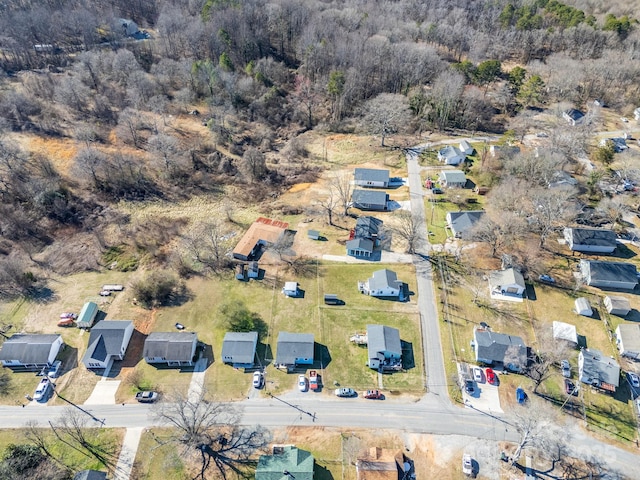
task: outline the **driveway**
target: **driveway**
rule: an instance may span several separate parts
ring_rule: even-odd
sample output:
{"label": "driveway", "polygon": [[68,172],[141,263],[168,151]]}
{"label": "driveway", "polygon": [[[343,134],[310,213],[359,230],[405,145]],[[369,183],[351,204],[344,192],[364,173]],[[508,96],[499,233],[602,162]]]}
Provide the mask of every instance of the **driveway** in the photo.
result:
{"label": "driveway", "polygon": [[115,396],[121,382],[120,380],[109,380],[103,377],[95,386],[93,391],[89,397],[84,403],[84,405],[116,405]]}

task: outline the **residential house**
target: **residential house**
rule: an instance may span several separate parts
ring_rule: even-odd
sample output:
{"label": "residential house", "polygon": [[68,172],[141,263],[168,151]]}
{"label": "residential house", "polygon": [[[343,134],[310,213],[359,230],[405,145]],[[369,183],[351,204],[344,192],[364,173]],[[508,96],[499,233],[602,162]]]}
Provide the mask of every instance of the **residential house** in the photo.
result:
{"label": "residential house", "polygon": [[256,261],[251,261],[248,263],[247,270],[247,274],[248,278],[253,279],[258,279],[260,276],[260,272],[259,263]]}
{"label": "residential house", "polygon": [[288,227],[288,223],[261,217],[252,224],[233,250],[233,257],[243,261],[247,261],[252,259],[257,256],[261,249],[280,240]]}
{"label": "residential house", "polygon": [[86,302],[80,312],[76,321],[77,328],[83,328],[87,329],[92,327],[95,321],[98,311],[98,305],[94,302]]}
{"label": "residential house", "polygon": [[485,214],[485,212],[480,210],[478,211],[447,212],[446,217],[447,225],[455,238],[459,238],[468,239],[472,232],[473,228],[482,218]]}
{"label": "residential house", "polygon": [[471,145],[467,140],[462,140],[459,145],[459,148],[462,153],[466,156],[467,155],[472,155],[474,151],[474,149]]}
{"label": "residential house", "polygon": [[373,254],[374,248],[374,242],[368,239],[364,238],[355,238],[346,242],[346,247],[347,255],[355,257],[369,257]]}
{"label": "residential house", "polygon": [[165,364],[169,366],[192,366],[194,363],[198,341],[196,332],[183,332],[153,332],[148,335],[144,342],[143,355],[144,360],[150,364]]}
{"label": "residential house", "polygon": [[620,324],[615,331],[617,347],[622,356],[636,360],[640,360],[640,325],[633,323],[635,324]]}
{"label": "residential house", "polygon": [[552,326],[553,338],[557,340],[561,340],[566,342],[572,346],[572,347],[576,347],[578,343],[577,331],[575,326],[567,323],[557,321],[553,321]]}
{"label": "residential house", "polygon": [[442,170],[439,175],[440,182],[443,187],[450,188],[465,188],[467,181],[465,174],[460,170]]}
{"label": "residential house", "polygon": [[494,157],[510,158],[521,152],[519,146],[505,145],[491,145],[489,149],[490,156]]}
{"label": "residential house", "polygon": [[116,321],[112,320],[99,322],[91,329],[88,344],[88,348],[81,360],[88,369],[101,369],[108,368],[112,361],[123,359],[134,329],[133,321]]}
{"label": "residential house", "polygon": [[357,189],[352,192],[352,206],[361,210],[380,211],[387,211],[387,203],[389,200],[389,195],[383,191],[362,190]]}
{"label": "residential house", "polygon": [[562,116],[569,124],[573,126],[581,124],[584,120],[585,116],[584,113],[576,109],[572,108],[562,112]]}
{"label": "residential house", "polygon": [[389,170],[362,168],[356,168],[354,172],[354,184],[359,187],[370,188],[387,188],[389,185]]}
{"label": "residential house", "polygon": [[583,228],[565,228],[563,233],[566,242],[570,250],[587,253],[612,253],[616,248],[617,244],[615,231],[607,229]]}
{"label": "residential house", "polygon": [[600,140],[599,145],[601,147],[605,147],[609,141],[612,143],[613,149],[615,153],[621,153],[629,148],[626,143],[626,139],[621,137],[613,137],[611,138],[607,138]]}
{"label": "residential house", "polygon": [[474,340],[475,356],[476,362],[498,367],[502,367],[510,371],[519,372],[526,368],[528,355],[527,347],[521,337],[498,333],[493,332],[489,329],[477,328],[474,331]]}
{"label": "residential house", "polygon": [[579,374],[579,380],[584,383],[614,393],[619,386],[620,372],[620,366],[613,358],[603,355],[600,351],[592,349],[582,349],[579,354],[578,360]]}
{"label": "residential house", "polygon": [[356,468],[357,480],[403,480],[405,471],[410,469],[410,464],[405,470],[405,459],[402,451],[393,449],[385,449],[377,447],[372,447],[367,450],[356,457]]}
{"label": "residential house", "polygon": [[575,187],[579,182],[568,173],[562,170],[556,170],[553,174],[547,184],[549,188],[568,187]]}
{"label": "residential house", "polygon": [[608,288],[632,290],[638,284],[637,270],[635,265],[629,263],[586,260],[580,260],[580,269],[586,285],[602,288]]}
{"label": "residential house", "polygon": [[74,475],[73,480],[107,480],[107,472],[105,472],[94,470],[82,470]]}
{"label": "residential house", "polygon": [[313,480],[315,461],[310,452],[303,450],[291,445],[285,446],[273,446],[273,454],[260,456],[255,473],[255,480]]}
{"label": "residential house", "polygon": [[458,165],[465,161],[466,157],[458,148],[454,146],[449,145],[439,150],[438,155],[438,160],[448,165]]}
{"label": "residential house", "polygon": [[369,324],[367,328],[368,354],[368,367],[381,371],[398,370],[402,369],[402,350],[400,336],[398,329],[382,325],[377,325]]}
{"label": "residential house", "polygon": [[5,340],[0,350],[0,364],[5,367],[16,369],[37,371],[52,365],[56,358],[63,344],[62,336],[55,334],[15,334]]}
{"label": "residential house", "polygon": [[275,362],[277,367],[282,368],[292,369],[299,365],[312,365],[314,361],[314,334],[280,332],[278,336],[277,345],[277,350]]}
{"label": "residential house", "polygon": [[375,297],[397,297],[402,299],[403,295],[404,283],[398,280],[396,272],[386,269],[374,271],[371,278],[364,282],[358,282],[358,287],[360,292]]}
{"label": "residential house", "polygon": [[522,299],[526,288],[523,276],[519,271],[512,267],[504,270],[490,272],[488,278],[490,290],[492,298],[513,299]]}
{"label": "residential house", "polygon": [[223,340],[222,351],[221,355],[223,363],[230,364],[235,368],[253,368],[255,364],[256,350],[258,342],[258,332],[227,332]]}
{"label": "residential house", "polygon": [[610,295],[604,297],[604,305],[608,313],[618,316],[626,316],[631,310],[630,303],[628,299],[622,296],[616,296]]}
{"label": "residential house", "polygon": [[379,233],[383,224],[382,220],[369,216],[362,216],[357,219],[356,226],[352,233],[352,237],[346,244],[347,255],[358,257],[367,257],[371,256],[379,241]]}

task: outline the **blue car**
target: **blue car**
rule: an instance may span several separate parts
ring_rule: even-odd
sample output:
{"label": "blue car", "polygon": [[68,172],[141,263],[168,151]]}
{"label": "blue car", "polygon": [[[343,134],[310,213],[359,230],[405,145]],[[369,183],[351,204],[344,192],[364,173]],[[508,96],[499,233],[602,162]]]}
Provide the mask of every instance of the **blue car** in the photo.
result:
{"label": "blue car", "polygon": [[516,390],[516,399],[519,404],[523,404],[525,402],[526,398],[526,394],[523,388],[522,387],[518,387]]}

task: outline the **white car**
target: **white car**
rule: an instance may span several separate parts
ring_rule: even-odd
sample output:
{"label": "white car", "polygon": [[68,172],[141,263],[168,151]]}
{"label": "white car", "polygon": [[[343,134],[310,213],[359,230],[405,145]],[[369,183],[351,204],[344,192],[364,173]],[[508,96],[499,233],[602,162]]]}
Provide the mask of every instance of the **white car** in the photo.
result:
{"label": "white car", "polygon": [[253,375],[253,387],[257,389],[260,389],[263,385],[264,380],[264,376],[262,372],[260,371],[255,371]]}
{"label": "white car", "polygon": [[640,379],[637,374],[636,374],[632,372],[628,372],[627,374],[629,382],[633,388],[640,388]]}
{"label": "white car", "polygon": [[462,470],[465,475],[472,475],[473,473],[473,465],[471,456],[468,454],[464,454],[462,460]]}
{"label": "white car", "polygon": [[47,372],[47,376],[50,378],[57,378],[61,369],[62,362],[59,360],[55,360]]}
{"label": "white car", "polygon": [[39,401],[47,400],[49,391],[51,384],[50,379],[46,377],[41,380],[36,389],[33,398],[34,400]]}
{"label": "white car", "polygon": [[483,376],[481,368],[477,367],[474,367],[473,370],[473,374],[474,380],[478,383],[482,383],[483,379]]}
{"label": "white car", "polygon": [[306,392],[308,387],[307,381],[307,377],[306,379],[305,375],[299,375],[298,380],[298,387],[300,392]]}

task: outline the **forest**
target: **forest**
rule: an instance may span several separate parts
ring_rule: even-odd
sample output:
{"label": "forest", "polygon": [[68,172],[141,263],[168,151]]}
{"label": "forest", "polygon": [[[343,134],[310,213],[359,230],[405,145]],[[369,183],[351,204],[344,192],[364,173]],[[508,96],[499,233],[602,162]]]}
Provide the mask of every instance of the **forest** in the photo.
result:
{"label": "forest", "polygon": [[[91,0],[0,0],[0,296],[43,294],[46,272],[67,273],[98,268],[107,253],[117,252],[124,243],[166,265],[177,260],[163,249],[185,225],[161,216],[141,224],[132,222],[117,204],[149,200],[180,201],[199,195],[224,196],[227,186],[243,186],[239,202],[259,202],[292,184],[315,179],[325,167],[310,157],[301,134],[313,130],[326,133],[367,133],[384,139],[394,133],[417,134],[430,131],[517,132],[530,127],[530,113],[546,105],[562,102],[579,108],[596,99],[627,116],[640,102],[640,31],[632,3],[594,7],[591,3],[550,0],[384,0]],[[177,119],[188,114],[197,116],[207,135],[196,134],[180,126]],[[71,146],[63,154],[26,147],[36,139]],[[105,232],[117,225],[117,245]],[[574,154],[566,149],[560,152],[568,162]]]}

